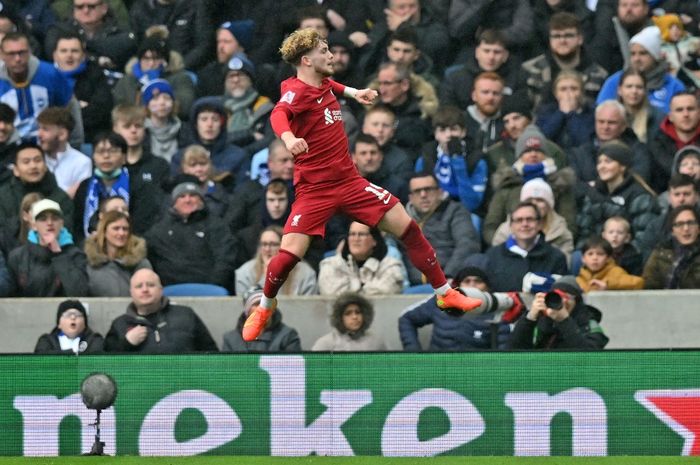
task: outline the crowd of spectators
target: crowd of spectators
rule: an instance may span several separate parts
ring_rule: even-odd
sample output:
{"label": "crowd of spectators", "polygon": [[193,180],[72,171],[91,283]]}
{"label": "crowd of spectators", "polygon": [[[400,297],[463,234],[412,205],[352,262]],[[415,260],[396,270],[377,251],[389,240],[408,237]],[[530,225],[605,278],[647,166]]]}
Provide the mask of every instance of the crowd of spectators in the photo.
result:
{"label": "crowd of spectators", "polygon": [[[128,283],[138,274],[165,286],[184,283],[212,284],[239,296],[263,281],[266,264],[277,251],[294,196],[294,159],[270,128],[269,115],[279,97],[279,83],[294,73],[276,52],[286,34],[300,27],[315,27],[327,40],[334,57],[334,79],[357,88],[370,87],[379,91],[375,104],[365,108],[338,95],[352,160],[361,175],[399,198],[426,235],[454,286],[472,255],[484,254],[483,278],[491,292],[547,292],[561,275],[575,275],[581,290],[700,288],[700,243],[697,211],[700,192],[700,6],[695,0],[352,0],[241,0],[19,0],[1,3],[0,21],[0,297],[134,296]],[[394,238],[340,215],[332,219],[281,292],[292,295],[355,293],[370,296],[422,289],[426,279],[408,261]],[[372,306],[355,297],[333,311],[333,332],[322,346],[356,344],[354,336],[345,342],[346,312],[359,316],[362,339],[372,317]],[[161,300],[157,305],[134,305],[123,325],[145,318],[159,331],[148,315],[162,312],[186,319],[197,318]],[[104,342],[105,348],[139,346],[151,333],[124,338],[116,322]],[[296,343],[279,318],[274,324],[291,348]],[[536,299],[536,311],[525,312],[523,318],[547,314]]]}

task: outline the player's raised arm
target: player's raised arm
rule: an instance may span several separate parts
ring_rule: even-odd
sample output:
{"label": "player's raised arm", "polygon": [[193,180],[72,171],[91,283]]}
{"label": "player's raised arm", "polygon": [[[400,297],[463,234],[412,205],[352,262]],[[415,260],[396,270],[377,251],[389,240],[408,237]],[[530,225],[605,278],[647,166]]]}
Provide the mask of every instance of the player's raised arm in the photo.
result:
{"label": "player's raised arm", "polygon": [[331,81],[333,91],[337,94],[343,94],[344,96],[353,98],[362,104],[367,105],[371,104],[378,95],[377,91],[369,88],[359,89],[344,85],[335,81]]}

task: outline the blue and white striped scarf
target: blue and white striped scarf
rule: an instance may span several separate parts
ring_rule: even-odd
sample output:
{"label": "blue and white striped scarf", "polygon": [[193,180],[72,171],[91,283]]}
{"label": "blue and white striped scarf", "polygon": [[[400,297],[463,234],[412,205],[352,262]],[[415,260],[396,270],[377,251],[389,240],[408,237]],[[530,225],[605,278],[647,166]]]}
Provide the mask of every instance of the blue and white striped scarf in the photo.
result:
{"label": "blue and white striped scarf", "polygon": [[83,226],[85,237],[88,237],[89,233],[90,218],[98,210],[100,199],[117,196],[122,197],[129,206],[129,174],[127,168],[122,168],[115,182],[108,191],[97,173],[91,177],[85,203],[85,209],[83,217]]}

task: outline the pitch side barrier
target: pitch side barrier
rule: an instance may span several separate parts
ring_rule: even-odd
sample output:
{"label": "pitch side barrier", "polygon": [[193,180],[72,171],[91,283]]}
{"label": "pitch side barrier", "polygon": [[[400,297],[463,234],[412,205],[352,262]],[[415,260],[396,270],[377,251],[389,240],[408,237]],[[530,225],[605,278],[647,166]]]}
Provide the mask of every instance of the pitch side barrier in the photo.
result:
{"label": "pitch side barrier", "polygon": [[[699,348],[698,335],[700,331],[700,290],[680,290],[676,291],[643,291],[617,292],[613,291],[590,293],[586,300],[601,309],[603,313],[602,327],[610,339],[607,349]],[[21,353],[32,352],[39,336],[51,330],[56,323],[56,310],[61,299],[0,299],[0,353]],[[296,297],[282,296],[279,300],[284,322],[299,331],[303,350],[308,350],[318,338],[330,331],[328,316],[333,299],[328,297]],[[237,297],[217,298],[178,298],[172,299],[179,303],[193,307],[203,320],[220,348],[224,332],[234,328],[243,309],[241,299]],[[375,318],[371,330],[383,336],[390,350],[402,350],[398,330],[398,318],[407,308],[430,297],[426,295],[396,295],[371,298],[375,308]],[[112,320],[124,312],[129,300],[124,298],[80,298],[90,310],[89,323],[93,329],[105,335]],[[430,326],[418,332],[424,347],[429,346]]]}
{"label": "pitch side barrier", "polygon": [[327,353],[276,355],[232,354],[166,356],[0,356],[0,455],[35,456],[75,455],[89,451],[93,441],[95,412],[83,406],[79,393],[80,380],[92,372],[111,374],[119,387],[115,405],[102,412],[102,437],[108,455],[270,455],[275,456],[344,455],[425,456],[439,455],[518,456],[700,455],[700,351],[605,351],[601,352],[499,352],[414,354],[392,353]]}

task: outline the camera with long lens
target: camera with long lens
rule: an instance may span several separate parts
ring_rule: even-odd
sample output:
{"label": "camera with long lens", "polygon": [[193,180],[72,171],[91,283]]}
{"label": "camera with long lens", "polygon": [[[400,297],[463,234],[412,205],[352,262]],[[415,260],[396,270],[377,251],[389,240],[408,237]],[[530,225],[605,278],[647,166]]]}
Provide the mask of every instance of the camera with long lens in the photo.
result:
{"label": "camera with long lens", "polygon": [[546,307],[547,307],[553,310],[561,310],[569,299],[568,293],[558,289],[546,292],[544,300]]}

